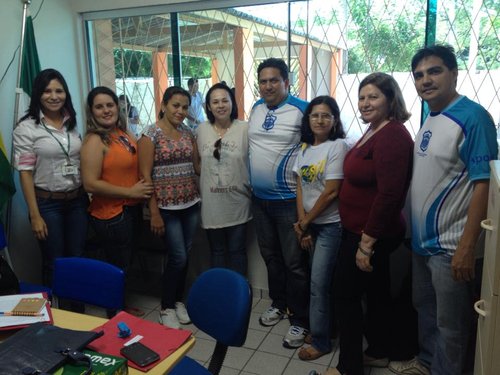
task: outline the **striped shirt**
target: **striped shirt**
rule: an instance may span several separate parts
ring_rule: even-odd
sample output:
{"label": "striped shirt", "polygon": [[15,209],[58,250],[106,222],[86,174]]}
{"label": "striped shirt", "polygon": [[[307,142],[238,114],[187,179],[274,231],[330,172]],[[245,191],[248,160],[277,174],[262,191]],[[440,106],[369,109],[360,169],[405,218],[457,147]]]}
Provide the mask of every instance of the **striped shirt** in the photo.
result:
{"label": "striped shirt", "polygon": [[463,96],[453,102],[441,112],[431,112],[416,137],[414,149],[414,164],[411,188],[412,246],[416,253],[426,256],[442,253],[453,255],[460,239],[467,219],[467,214],[473,190],[473,181],[489,179],[490,174],[489,161],[497,158],[496,130],[491,117],[485,109],[478,104]]}

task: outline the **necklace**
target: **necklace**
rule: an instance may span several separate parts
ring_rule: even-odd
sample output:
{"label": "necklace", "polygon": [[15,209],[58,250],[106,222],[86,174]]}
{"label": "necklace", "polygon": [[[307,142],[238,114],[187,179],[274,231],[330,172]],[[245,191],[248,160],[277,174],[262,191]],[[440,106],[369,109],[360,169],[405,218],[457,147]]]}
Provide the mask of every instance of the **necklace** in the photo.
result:
{"label": "necklace", "polygon": [[230,127],[230,126],[222,128],[220,128],[214,123],[213,127],[215,131],[218,135],[221,140],[223,137],[227,132]]}

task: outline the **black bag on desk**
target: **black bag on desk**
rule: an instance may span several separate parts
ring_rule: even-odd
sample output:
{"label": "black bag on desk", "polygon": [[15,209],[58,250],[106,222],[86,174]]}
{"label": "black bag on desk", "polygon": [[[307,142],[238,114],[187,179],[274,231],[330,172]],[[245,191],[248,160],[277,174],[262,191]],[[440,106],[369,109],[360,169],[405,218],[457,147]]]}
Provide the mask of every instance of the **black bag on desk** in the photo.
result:
{"label": "black bag on desk", "polygon": [[[88,344],[98,337],[102,336],[103,332],[81,331],[60,328],[42,323],[37,323],[21,330],[1,343],[0,344],[0,375],[32,374],[49,373],[54,371],[61,367],[70,356],[68,354],[82,349]],[[26,369],[31,367],[31,372]]]}

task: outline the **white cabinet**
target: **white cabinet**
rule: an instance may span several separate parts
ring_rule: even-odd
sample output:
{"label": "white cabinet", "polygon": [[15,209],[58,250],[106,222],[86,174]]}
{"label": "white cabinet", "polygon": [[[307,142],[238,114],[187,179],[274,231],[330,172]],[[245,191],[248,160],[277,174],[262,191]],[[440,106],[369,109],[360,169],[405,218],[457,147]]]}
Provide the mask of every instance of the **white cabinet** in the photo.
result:
{"label": "white cabinet", "polygon": [[474,305],[475,309],[478,314],[478,326],[476,352],[474,375],[495,375],[500,374],[500,253],[500,161],[490,161],[491,171],[491,176],[488,203],[488,210],[487,219],[482,221],[481,226],[485,229],[486,235],[484,260],[481,295],[481,299]]}

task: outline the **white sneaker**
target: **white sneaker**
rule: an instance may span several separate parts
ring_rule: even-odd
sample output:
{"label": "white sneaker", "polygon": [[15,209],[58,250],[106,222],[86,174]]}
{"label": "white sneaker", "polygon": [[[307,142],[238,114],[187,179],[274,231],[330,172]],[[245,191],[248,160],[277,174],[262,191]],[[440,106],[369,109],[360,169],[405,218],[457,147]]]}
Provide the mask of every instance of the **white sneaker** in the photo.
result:
{"label": "white sneaker", "polygon": [[182,302],[176,302],[175,305],[175,312],[177,316],[179,323],[184,324],[189,324],[192,322],[191,321],[185,306]]}
{"label": "white sneaker", "polygon": [[180,324],[175,309],[165,309],[160,311],[159,318],[159,323],[160,323],[165,326],[172,328],[178,329],[180,328]]}
{"label": "white sneaker", "polygon": [[296,325],[291,325],[288,331],[283,339],[283,346],[291,349],[300,347],[304,344],[304,340],[309,331],[304,328]]}
{"label": "white sneaker", "polygon": [[277,308],[270,306],[266,311],[262,313],[259,319],[260,324],[264,326],[272,326],[277,324],[281,320],[285,318],[286,314],[282,311]]}
{"label": "white sneaker", "polygon": [[388,366],[389,370],[397,374],[404,375],[430,375],[430,371],[418,361],[417,356],[411,360],[407,361],[391,361]]}

